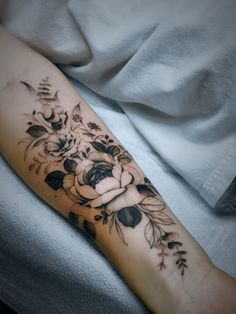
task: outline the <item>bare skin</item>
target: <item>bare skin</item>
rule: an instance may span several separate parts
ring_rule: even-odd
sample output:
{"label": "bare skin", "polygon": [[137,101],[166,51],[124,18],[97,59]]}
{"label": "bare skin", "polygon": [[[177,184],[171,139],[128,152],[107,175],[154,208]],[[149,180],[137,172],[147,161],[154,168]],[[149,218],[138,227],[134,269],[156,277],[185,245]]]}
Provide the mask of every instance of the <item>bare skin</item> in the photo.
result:
{"label": "bare skin", "polygon": [[127,151],[57,68],[47,60],[8,34],[1,27],[0,32],[0,73],[4,73],[0,78],[0,111],[1,153],[17,172],[32,189],[36,193],[63,215],[68,218],[87,233],[126,279],[130,286],[153,313],[234,313],[236,308],[235,294],[236,290],[235,280],[214,266],[207,255],[173,214],[160,195]]}

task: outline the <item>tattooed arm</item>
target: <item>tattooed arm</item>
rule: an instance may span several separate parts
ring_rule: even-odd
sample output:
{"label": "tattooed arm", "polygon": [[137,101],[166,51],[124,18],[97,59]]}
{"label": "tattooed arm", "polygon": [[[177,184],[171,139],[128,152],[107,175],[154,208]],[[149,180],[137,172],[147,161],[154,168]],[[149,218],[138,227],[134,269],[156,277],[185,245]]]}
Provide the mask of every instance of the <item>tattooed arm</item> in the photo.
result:
{"label": "tattooed arm", "polygon": [[[126,279],[130,286],[150,309],[155,313],[231,313],[235,302],[232,295],[235,290],[235,281],[213,266],[208,257],[172,213],[157,191],[127,151],[74,89],[60,71],[44,58],[0,29],[0,112],[1,152],[18,173],[34,191],[61,213],[86,232],[113,263]],[[222,288],[226,297],[221,298]]]}

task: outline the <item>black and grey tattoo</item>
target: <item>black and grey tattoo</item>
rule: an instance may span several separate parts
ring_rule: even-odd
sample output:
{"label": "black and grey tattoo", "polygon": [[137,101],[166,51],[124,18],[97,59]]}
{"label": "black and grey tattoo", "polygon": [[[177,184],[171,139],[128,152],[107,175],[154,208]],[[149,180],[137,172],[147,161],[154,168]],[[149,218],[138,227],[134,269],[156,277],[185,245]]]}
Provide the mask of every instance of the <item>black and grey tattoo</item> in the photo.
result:
{"label": "black and grey tattoo", "polygon": [[[45,175],[45,183],[54,191],[57,198],[64,194],[73,204],[68,215],[71,221],[83,227],[87,234],[94,238],[96,237],[96,224],[108,225],[109,233],[116,232],[124,245],[128,245],[125,238],[126,228],[135,228],[142,220],[145,224],[144,236],[151,249],[156,249],[159,262],[159,270],[166,269],[166,258],[171,255],[175,257],[176,266],[183,277],[187,265],[186,254],[177,232],[167,232],[165,227],[176,224],[165,212],[166,205],[158,192],[148,179],[142,175],[129,153],[109,135],[103,132],[102,127],[95,122],[87,121],[83,114],[83,104],[79,103],[74,108],[71,115],[66,111],[60,103],[59,92],[52,92],[52,86],[47,76],[39,84],[37,89],[25,82],[21,82],[27,89],[34,99],[40,104],[40,108],[24,115],[28,120],[28,126],[26,130],[27,136],[18,143],[25,144],[24,159],[29,161],[28,170]],[[88,210],[95,209],[96,213],[91,221],[74,211],[75,205],[81,206]]]}

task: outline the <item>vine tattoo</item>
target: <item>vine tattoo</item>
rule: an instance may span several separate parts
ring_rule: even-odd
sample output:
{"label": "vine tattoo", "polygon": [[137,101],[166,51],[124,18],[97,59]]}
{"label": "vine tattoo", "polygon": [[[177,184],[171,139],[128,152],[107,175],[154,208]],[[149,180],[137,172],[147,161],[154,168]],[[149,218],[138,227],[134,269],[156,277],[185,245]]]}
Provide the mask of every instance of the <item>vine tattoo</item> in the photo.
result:
{"label": "vine tattoo", "polygon": [[[183,248],[183,244],[179,241],[177,232],[166,232],[166,227],[176,223],[165,213],[166,205],[158,192],[148,179],[142,175],[128,152],[120,145],[115,143],[109,135],[103,132],[102,128],[95,122],[87,121],[83,115],[83,104],[79,103],[75,106],[70,115],[64,109],[60,102],[59,91],[53,92],[49,77],[45,77],[35,88],[25,82],[19,82],[25,86],[32,97],[39,104],[40,108],[24,115],[28,119],[26,132],[27,136],[18,143],[25,145],[24,160],[29,160],[28,170],[37,174],[42,173],[46,184],[54,191],[56,198],[65,195],[72,203],[68,216],[71,221],[82,226],[84,231],[92,237],[96,239],[96,224],[107,225],[110,233],[116,232],[124,245],[128,245],[125,239],[125,232],[127,228],[134,228],[139,225],[141,221],[145,222],[144,236],[151,249],[157,249],[158,266],[160,270],[165,269],[167,256],[174,255],[176,266],[183,277],[187,265],[186,252]],[[75,210],[76,206],[85,208],[89,211],[94,210],[93,219],[86,219]]]}

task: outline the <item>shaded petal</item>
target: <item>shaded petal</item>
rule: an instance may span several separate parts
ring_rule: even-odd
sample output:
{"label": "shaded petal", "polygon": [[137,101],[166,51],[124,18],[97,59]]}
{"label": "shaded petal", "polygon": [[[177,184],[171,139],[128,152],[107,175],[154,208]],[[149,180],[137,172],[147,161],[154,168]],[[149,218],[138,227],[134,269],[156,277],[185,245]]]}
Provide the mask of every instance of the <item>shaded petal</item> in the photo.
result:
{"label": "shaded petal", "polygon": [[75,185],[75,186],[77,190],[77,192],[80,186],[77,176],[74,181]]}
{"label": "shaded petal", "polygon": [[128,171],[124,171],[121,175],[121,187],[124,187],[131,183],[133,177],[132,176]]}
{"label": "shaded petal", "polygon": [[74,184],[75,177],[74,174],[68,174],[64,176],[63,181],[63,187],[66,189],[71,188]]}
{"label": "shaded petal", "polygon": [[46,147],[48,151],[58,151],[60,147],[59,146],[57,143],[53,142],[48,142]]}
{"label": "shaded petal", "polygon": [[94,199],[98,197],[99,197],[99,195],[94,189],[94,188],[88,185],[82,185],[84,186],[79,186],[78,189],[79,194],[83,197],[87,198],[88,199]]}
{"label": "shaded petal", "polygon": [[128,165],[124,165],[123,168],[125,170],[129,172],[133,176],[134,180],[133,184],[135,184],[135,185],[144,183],[144,178],[142,174],[135,168]]}
{"label": "shaded petal", "polygon": [[43,116],[47,119],[51,117],[52,113],[52,108],[48,105],[44,105],[42,110],[43,112]]}
{"label": "shaded petal", "polygon": [[88,159],[92,161],[105,161],[110,163],[114,163],[114,162],[108,154],[102,152],[98,152],[92,151],[94,152],[90,152],[88,156]]}
{"label": "shaded petal", "polygon": [[113,168],[112,173],[113,177],[116,178],[120,183],[121,174],[122,170],[120,166],[115,165]]}
{"label": "shaded petal", "polygon": [[113,200],[107,205],[107,209],[111,211],[117,211],[124,207],[127,207],[134,206],[140,203],[142,199],[142,198],[135,185],[129,185],[128,187],[127,185],[126,191],[121,195]]}
{"label": "shaded petal", "polygon": [[93,165],[94,163],[93,161],[86,159],[82,161],[77,165],[76,169],[75,167],[75,172],[78,176],[81,172],[82,171],[88,167]]}
{"label": "shaded petal", "polygon": [[75,186],[72,186],[70,190],[70,191],[73,195],[78,197],[78,192]]}
{"label": "shaded petal", "polygon": [[113,190],[105,193],[101,196],[96,199],[95,199],[89,204],[93,207],[97,207],[100,206],[104,204],[106,204],[114,198],[116,197],[125,191],[125,188],[118,188],[120,189]]}
{"label": "shaded petal", "polygon": [[103,179],[97,184],[96,185],[95,190],[101,195],[111,190],[113,190],[119,188],[120,188],[120,184],[118,180],[112,177],[108,177]]}
{"label": "shaded petal", "polygon": [[47,140],[48,140],[49,143],[52,142],[58,143],[59,145],[60,141],[59,138],[57,138],[59,137],[54,134],[53,134],[49,136]]}
{"label": "shaded petal", "polygon": [[66,115],[64,114],[60,114],[61,121],[62,119],[64,121],[66,119]]}
{"label": "shaded petal", "polygon": [[51,120],[50,118],[50,122],[51,122],[55,123],[60,121],[60,115],[59,114],[55,112],[55,109],[54,111],[54,116]]}
{"label": "shaded petal", "polygon": [[85,184],[84,179],[84,172],[83,171],[76,177],[78,178],[78,182],[81,184]]}

